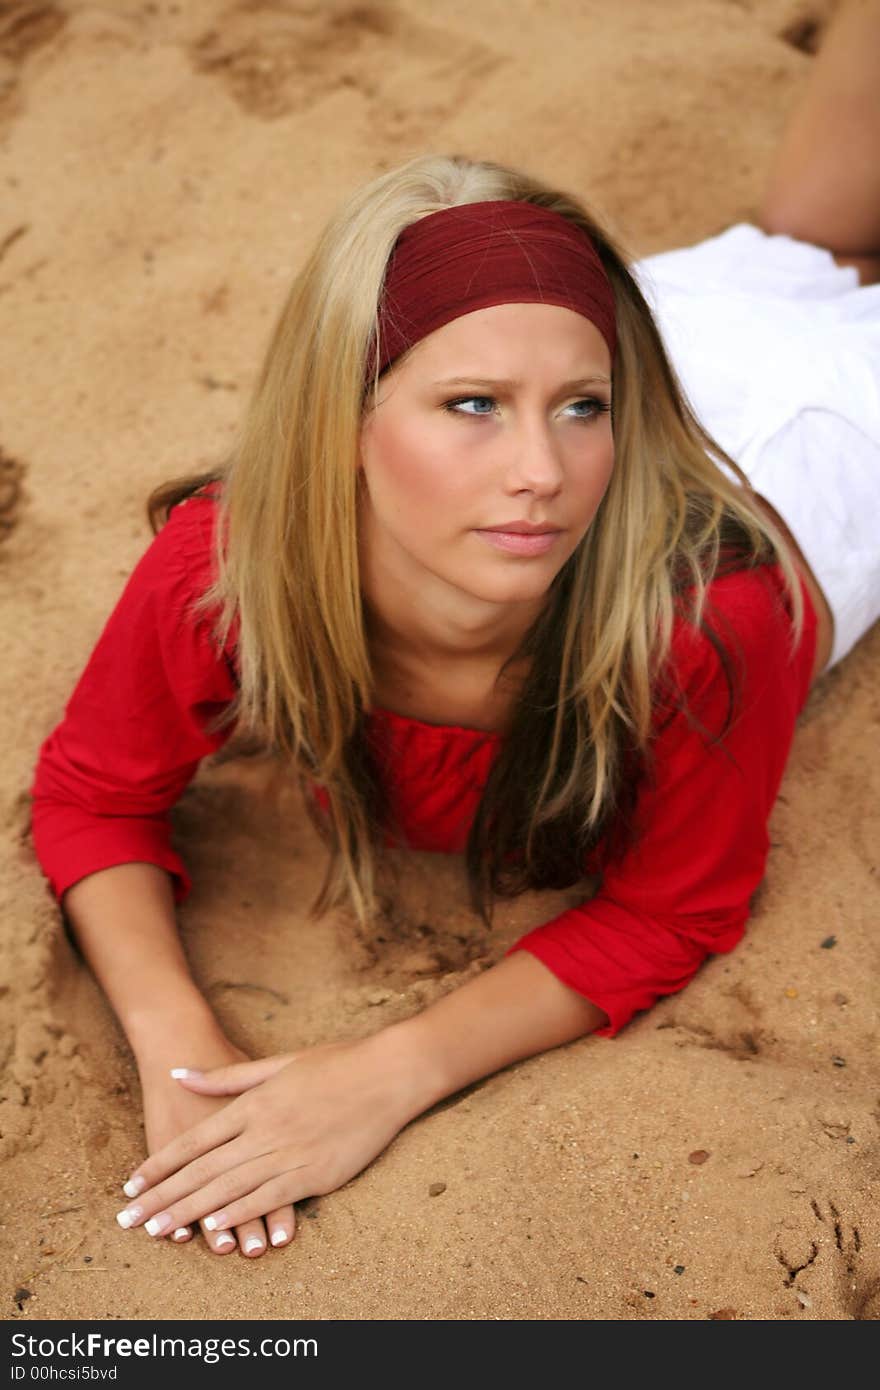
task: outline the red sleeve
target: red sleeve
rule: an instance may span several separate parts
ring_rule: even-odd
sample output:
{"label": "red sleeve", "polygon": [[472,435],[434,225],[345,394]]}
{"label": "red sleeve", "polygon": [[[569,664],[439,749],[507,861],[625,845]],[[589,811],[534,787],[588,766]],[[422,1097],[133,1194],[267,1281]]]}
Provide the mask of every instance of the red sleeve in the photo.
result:
{"label": "red sleeve", "polygon": [[[709,590],[715,613],[706,615],[727,649],[738,642],[741,689],[739,715],[719,746],[690,725],[683,710],[668,719],[654,739],[654,777],[643,781],[634,812],[640,832],[634,846],[605,871],[598,895],[523,936],[507,953],[527,948],[564,982],[604,1010],[610,1023],[597,1032],[612,1037],[634,1014],[686,985],[708,954],[732,950],[743,934],[752,896],[763,876],[769,847],[768,818],[779,789],[798,714],[807,697],[816,641],[816,616],[804,585],[805,630],[794,656],[790,657],[790,623],[778,568],[766,567],[717,579]],[[724,727],[729,690],[717,652],[709,640],[682,621],[673,636],[672,663],[693,715],[714,735]]]}
{"label": "red sleeve", "polygon": [[212,614],[193,620],[188,607],[210,583],[212,522],[216,508],[211,500],[192,499],[177,507],[136,566],[97,643],[59,723],[40,748],[32,787],[32,834],[37,857],[57,899],[76,882],[95,871],[129,861],[155,863],[172,874],[176,902],[185,899],[192,884],[182,860],[171,845],[169,811],[191,779],[201,759],[225,743],[230,729],[209,736],[204,727],[234,698],[236,687],[233,670],[210,636]]}

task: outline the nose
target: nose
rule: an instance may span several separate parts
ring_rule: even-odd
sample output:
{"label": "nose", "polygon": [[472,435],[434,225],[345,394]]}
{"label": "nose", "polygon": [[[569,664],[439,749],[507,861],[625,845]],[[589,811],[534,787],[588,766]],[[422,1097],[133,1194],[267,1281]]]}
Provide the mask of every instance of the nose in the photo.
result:
{"label": "nose", "polygon": [[505,441],[508,460],[507,481],[510,492],[529,491],[541,495],[553,495],[561,487],[564,476],[561,454],[561,447],[546,419],[542,418],[522,422]]}

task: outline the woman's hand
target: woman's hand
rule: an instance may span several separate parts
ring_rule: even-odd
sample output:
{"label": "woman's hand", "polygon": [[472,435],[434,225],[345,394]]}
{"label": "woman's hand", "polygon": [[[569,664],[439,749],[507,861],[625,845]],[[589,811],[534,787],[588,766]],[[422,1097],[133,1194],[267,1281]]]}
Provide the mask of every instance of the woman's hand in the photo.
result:
{"label": "woman's hand", "polygon": [[412,1059],[398,1045],[394,1028],[360,1041],[328,1044],[310,1050],[228,1065],[171,1082],[192,1100],[232,1095],[236,1097],[159,1149],[136,1170],[125,1189],[135,1197],[121,1225],[145,1225],[149,1235],[165,1235],[198,1220],[213,1234],[241,1227],[267,1213],[279,1211],[308,1196],[327,1194],[347,1182],[377,1156],[420,1109]]}
{"label": "woman's hand", "polygon": [[[154,1154],[168,1146],[172,1141],[219,1111],[228,1103],[225,1095],[195,1094],[170,1077],[164,1047],[162,1054],[139,1059],[144,1112],[144,1123],[148,1152]],[[293,1237],[295,1222],[292,1206],[286,1204],[276,1210],[260,1212],[260,1218],[237,1224],[235,1232],[203,1231],[207,1245],[216,1254],[228,1254],[236,1249],[236,1236],[239,1249],[250,1258],[258,1257],[266,1250],[268,1241],[277,1246],[287,1244]],[[248,1062],[247,1054],[219,1034],[207,1044],[203,1039],[192,1049],[201,1066],[223,1068]],[[170,1231],[170,1238],[178,1244],[192,1240],[193,1230],[190,1224],[179,1223]]]}
{"label": "woman's hand", "polygon": [[[381,1152],[412,1118],[461,1088],[512,1063],[578,1038],[609,1021],[602,1009],[567,986],[529,952],[522,949],[435,1001],[428,1009],[361,1041],[329,1044],[309,1050],[220,1067],[176,1082],[186,1093],[203,1098],[235,1095],[224,1107],[181,1134],[141,1164],[125,1187],[134,1204],[122,1213],[124,1226],[145,1225],[149,1234],[159,1236],[200,1219],[210,1231],[221,1232],[310,1196],[329,1193],[351,1179]],[[193,1054],[175,1059],[179,1066],[205,1067]]]}

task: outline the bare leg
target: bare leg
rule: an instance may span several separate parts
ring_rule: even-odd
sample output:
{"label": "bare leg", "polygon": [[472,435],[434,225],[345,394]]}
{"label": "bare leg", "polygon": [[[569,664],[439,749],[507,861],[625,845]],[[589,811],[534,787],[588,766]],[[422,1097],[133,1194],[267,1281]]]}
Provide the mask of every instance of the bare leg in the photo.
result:
{"label": "bare leg", "polygon": [[770,233],[785,234],[830,249],[838,263],[856,266],[863,284],[880,281],[880,0],[843,0],[828,29],[801,100],[793,112],[778,149],[759,214],[759,224]]}
{"label": "bare leg", "polygon": [[[880,0],[841,0],[815,61],[806,87],[785,128],[757,219],[765,231],[790,236],[830,250],[838,264],[855,266],[862,284],[880,282]],[[817,648],[812,676],[813,681],[825,670],[833,645],[833,616],[822,589],[784,521],[766,499],[758,497],[789,543],[797,568],[802,572],[818,616]]]}

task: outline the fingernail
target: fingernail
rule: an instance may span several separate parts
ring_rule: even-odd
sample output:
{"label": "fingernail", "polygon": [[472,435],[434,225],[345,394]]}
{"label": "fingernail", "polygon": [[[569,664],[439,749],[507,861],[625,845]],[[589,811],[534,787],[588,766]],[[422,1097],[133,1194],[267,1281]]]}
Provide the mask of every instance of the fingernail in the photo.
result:
{"label": "fingernail", "polygon": [[141,1193],[146,1186],[146,1180],[140,1176],[136,1176],[127,1181],[123,1186],[123,1191],[125,1195],[131,1198],[135,1197]]}
{"label": "fingernail", "polygon": [[176,1228],[173,1234],[173,1238],[175,1241],[179,1241],[185,1238],[189,1235],[189,1229],[186,1227]]}
{"label": "fingernail", "polygon": [[133,1206],[123,1210],[117,1214],[116,1218],[119,1225],[125,1229],[129,1228],[141,1217],[143,1209],[139,1206]]}
{"label": "fingernail", "polygon": [[249,1254],[257,1250],[261,1250],[264,1248],[262,1240],[258,1237],[252,1236],[245,1241],[245,1252]]}
{"label": "fingernail", "polygon": [[271,1242],[273,1246],[277,1246],[286,1241],[287,1237],[286,1231],[279,1229],[274,1231],[271,1237]]}
{"label": "fingernail", "polygon": [[150,1236],[156,1236],[168,1230],[172,1224],[172,1220],[169,1214],[163,1212],[145,1222],[145,1229]]}
{"label": "fingernail", "polygon": [[213,1231],[228,1220],[227,1214],[224,1210],[208,1216],[204,1220],[204,1227],[208,1230]]}
{"label": "fingernail", "polygon": [[200,1077],[204,1074],[200,1070],[187,1068],[172,1068],[170,1072],[171,1077],[175,1079],[187,1079]]}
{"label": "fingernail", "polygon": [[215,1241],[215,1248],[225,1248],[235,1245],[235,1240],[233,1236],[225,1232],[218,1235]]}

